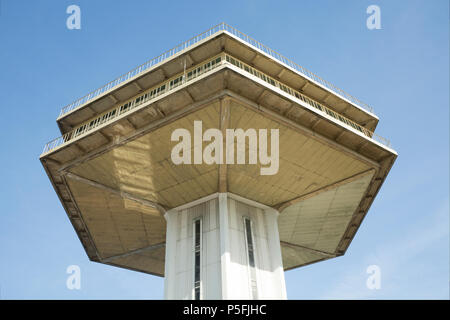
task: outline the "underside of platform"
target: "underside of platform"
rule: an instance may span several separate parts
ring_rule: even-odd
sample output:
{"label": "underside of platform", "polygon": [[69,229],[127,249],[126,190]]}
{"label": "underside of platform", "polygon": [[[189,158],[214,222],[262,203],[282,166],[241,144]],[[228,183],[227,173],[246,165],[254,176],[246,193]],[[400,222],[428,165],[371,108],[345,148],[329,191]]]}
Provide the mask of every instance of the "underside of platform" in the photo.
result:
{"label": "underside of platform", "polygon": [[[276,104],[281,110],[268,109],[229,89],[214,88],[214,82],[209,81],[211,96],[195,96],[195,101],[186,98],[186,93],[180,92],[152,108],[147,108],[128,117],[42,159],[44,165],[88,254],[92,260],[157,275],[164,276],[166,225],[163,215],[167,210],[218,192],[230,192],[279,210],[278,225],[284,270],[343,255],[395,158],[385,157],[390,153],[370,144],[360,144],[358,136],[350,134],[337,141],[313,131],[295,120],[294,111],[290,117],[282,117],[282,104]],[[175,165],[171,160],[171,150],[177,142],[171,142],[171,133],[178,128],[188,129],[193,135],[194,121],[202,121],[204,130],[210,128],[279,129],[279,172],[275,175],[260,176],[261,165],[247,164],[231,165],[221,164]],[[349,146],[355,144],[360,147],[359,153],[341,143],[345,138]]]}

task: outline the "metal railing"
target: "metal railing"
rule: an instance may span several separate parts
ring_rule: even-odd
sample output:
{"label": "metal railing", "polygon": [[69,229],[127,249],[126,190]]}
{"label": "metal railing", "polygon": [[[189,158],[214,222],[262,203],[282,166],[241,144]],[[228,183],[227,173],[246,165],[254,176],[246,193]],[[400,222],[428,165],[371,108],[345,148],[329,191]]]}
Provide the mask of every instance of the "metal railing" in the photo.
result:
{"label": "metal railing", "polygon": [[202,33],[182,43],[158,56],[144,63],[112,81],[80,98],[72,103],[62,108],[59,117],[60,117],[68,113],[92,99],[128,80],[142,73],[146,70],[159,63],[173,56],[179,52],[224,29],[223,23],[213,27]]}
{"label": "metal railing", "polygon": [[107,111],[84,123],[63,135],[47,143],[44,147],[42,154],[49,152],[81,135],[90,131],[104,124],[109,122],[123,114],[127,113],[146,102],[153,100],[163,94],[171,91],[183,84],[189,82],[210,71],[216,68],[224,62],[224,54],[220,54],[216,56],[207,60],[207,61],[188,69],[183,73],[175,76],[142,93],[137,97],[135,97],[127,102]]}
{"label": "metal railing", "polygon": [[364,135],[377,141],[388,147],[390,146],[390,141],[387,139],[378,135],[364,127],[322,104],[294,89],[286,85],[251,66],[235,58],[228,54],[225,54],[225,61],[241,69],[274,86],[294,97],[302,101],[312,107],[319,110],[324,114],[326,114],[332,117],[338,121],[347,125],[363,133]]}
{"label": "metal railing", "polygon": [[339,88],[308,70],[289,59],[277,52],[262,44],[256,40],[241,32],[233,27],[230,26],[223,22],[224,30],[229,32],[249,44],[255,47],[299,72],[305,76],[306,76],[321,84],[333,92],[342,96],[353,103],[372,113],[373,112],[373,108]]}
{"label": "metal railing", "polygon": [[183,72],[145,91],[138,96],[133,98],[127,102],[105,112],[88,121],[83,123],[66,134],[47,143],[44,148],[43,154],[50,151],[71,140],[81,135],[94,129],[103,124],[111,121],[119,116],[132,110],[136,107],[151,100],[155,99],[162,94],[171,91],[180,85],[190,81],[214,69],[221,64],[226,63],[233,65],[253,75],[271,85],[315,108],[339,121],[361,132],[366,136],[379,142],[389,147],[390,141],[378,135],[355,122],[341,115],[333,110],[322,104],[260,71],[226,53],[222,53],[186,70]]}
{"label": "metal railing", "polygon": [[221,23],[184,42],[156,57],[144,63],[112,81],[80,98],[72,103],[62,108],[59,118],[83,105],[89,101],[103,93],[108,91],[126,81],[142,73],[157,64],[173,56],[179,52],[186,49],[207,38],[221,31],[226,31],[244,41],[248,44],[260,50],[283,63],[299,72],[306,77],[316,81],[335,93],[345,98],[351,102],[370,112],[374,112],[371,107],[327,81],[318,76],[275,51],[271,49],[245,34],[225,23]]}

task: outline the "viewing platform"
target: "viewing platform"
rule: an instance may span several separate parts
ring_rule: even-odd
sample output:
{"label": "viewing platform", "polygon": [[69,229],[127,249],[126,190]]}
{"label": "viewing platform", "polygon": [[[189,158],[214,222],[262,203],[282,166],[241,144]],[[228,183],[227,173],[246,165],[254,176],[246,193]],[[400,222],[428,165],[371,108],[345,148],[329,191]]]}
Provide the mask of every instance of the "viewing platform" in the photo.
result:
{"label": "viewing platform", "polygon": [[[207,51],[217,53],[217,42],[222,35],[226,35],[230,40],[220,40],[223,47],[221,51],[234,53],[230,60],[226,61],[228,65],[243,66],[247,72],[257,72],[263,78],[271,79],[272,85],[304,101],[309,105],[328,114],[339,121],[351,126],[385,146],[390,147],[390,141],[374,133],[378,120],[371,107],[309,71],[225,23],[222,23],[183,43],[155,58],[141,65],[109,83],[62,108],[57,121],[63,135],[47,143],[44,148],[43,154],[71,141],[74,137],[91,130],[102,124],[112,121],[125,111],[129,111],[136,106],[178,87],[166,85],[179,77],[177,85],[193,80],[200,74],[186,76],[183,69],[186,61],[191,68],[198,60],[204,58]],[[149,90],[159,90],[151,95],[145,95],[142,100],[138,99],[141,92],[150,88],[157,79],[164,80],[155,87]],[[235,44],[232,40],[244,43],[250,52],[244,51],[243,47]],[[199,69],[202,74],[215,68],[213,66]],[[265,72],[252,67],[257,65],[264,66]],[[133,104],[130,108],[122,108],[126,103]],[[113,106],[120,109],[113,111]],[[178,70],[177,76],[172,74]],[[112,113],[105,112],[111,109]],[[225,64],[223,59],[220,64]],[[253,58],[248,59],[251,54]]]}
{"label": "viewing platform", "polygon": [[62,136],[46,144],[39,158],[90,260],[119,267],[165,277],[165,298],[170,299],[286,299],[284,271],[344,255],[398,156],[388,140],[374,133],[379,120],[369,106],[279,54],[226,24],[222,23],[153,59],[62,109],[57,121]]}

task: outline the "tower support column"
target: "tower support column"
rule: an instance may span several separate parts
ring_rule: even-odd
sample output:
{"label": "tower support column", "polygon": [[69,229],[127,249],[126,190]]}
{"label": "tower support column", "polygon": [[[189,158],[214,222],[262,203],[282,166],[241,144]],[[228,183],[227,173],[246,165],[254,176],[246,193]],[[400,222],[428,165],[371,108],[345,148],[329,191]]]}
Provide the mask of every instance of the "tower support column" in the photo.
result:
{"label": "tower support column", "polygon": [[286,292],[277,221],[278,211],[266,206],[230,193],[218,193],[168,211],[165,215],[167,223],[166,242],[165,299],[286,299]]}

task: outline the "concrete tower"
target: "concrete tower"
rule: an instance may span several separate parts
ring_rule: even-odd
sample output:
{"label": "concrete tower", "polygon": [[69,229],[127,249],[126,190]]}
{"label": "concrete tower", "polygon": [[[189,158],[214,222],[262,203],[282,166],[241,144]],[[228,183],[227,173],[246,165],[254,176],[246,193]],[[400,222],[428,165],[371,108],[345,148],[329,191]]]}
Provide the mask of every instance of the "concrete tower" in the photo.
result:
{"label": "concrete tower", "polygon": [[89,258],[94,261],[165,277],[165,298],[170,299],[286,299],[284,271],[339,256],[344,254],[398,155],[387,141],[373,133],[379,120],[370,107],[307,70],[228,25],[222,23],[153,59],[62,109],[57,121],[62,136],[46,144],[40,160]]}

